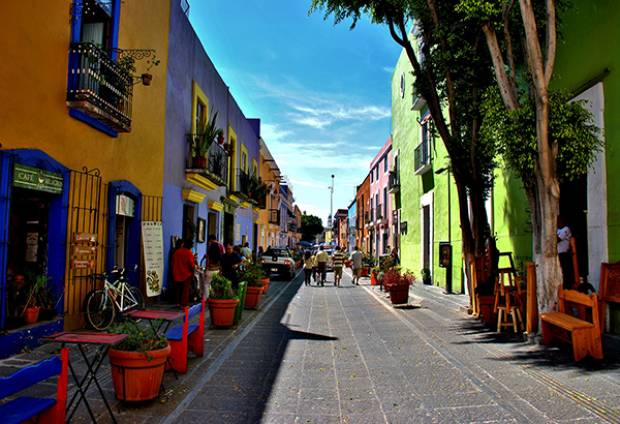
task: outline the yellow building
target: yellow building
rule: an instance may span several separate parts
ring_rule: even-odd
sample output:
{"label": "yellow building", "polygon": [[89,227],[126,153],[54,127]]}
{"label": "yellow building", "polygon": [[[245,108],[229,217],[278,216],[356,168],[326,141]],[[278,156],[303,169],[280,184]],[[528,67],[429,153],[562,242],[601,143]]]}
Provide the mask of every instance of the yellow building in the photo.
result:
{"label": "yellow building", "polygon": [[[26,7],[20,2],[0,1],[0,14],[3,18],[3,35],[0,39],[0,91],[2,98],[0,105],[0,241],[0,265],[0,282],[2,301],[0,328],[10,333],[0,338],[0,356],[23,345],[22,323],[17,305],[23,302],[23,292],[35,275],[48,276],[50,317],[41,316],[39,325],[32,329],[33,337],[62,327],[71,328],[82,325],[82,308],[85,295],[97,284],[91,275],[118,265],[130,268],[141,265],[141,222],[160,220],[162,188],[169,8],[169,1],[127,0],[38,1],[35,7]],[[137,276],[127,273],[136,285],[139,281]]]}
{"label": "yellow building", "polygon": [[280,229],[280,185],[281,175],[277,164],[262,138],[260,144],[260,176],[263,183],[267,185],[268,189],[265,208],[260,210],[258,220],[258,246],[265,250],[270,246],[278,246]]}

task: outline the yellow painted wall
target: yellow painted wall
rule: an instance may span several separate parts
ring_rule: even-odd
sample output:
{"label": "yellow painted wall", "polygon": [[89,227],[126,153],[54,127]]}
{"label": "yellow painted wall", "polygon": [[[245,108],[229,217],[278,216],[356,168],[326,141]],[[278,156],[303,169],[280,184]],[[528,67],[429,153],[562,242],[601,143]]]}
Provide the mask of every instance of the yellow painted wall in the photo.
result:
{"label": "yellow painted wall", "polygon": [[[270,246],[269,237],[270,232],[277,238],[279,234],[279,225],[269,224],[270,209],[278,209],[279,186],[276,182],[275,196],[267,195],[266,208],[259,211],[257,224],[259,225],[258,232],[258,241],[257,246],[261,246],[265,249]],[[259,174],[263,182],[269,185],[276,180],[276,174],[272,171],[273,163],[271,162],[267,162],[267,158],[263,149],[261,147],[259,170]]]}
{"label": "yellow painted wall", "polygon": [[[118,138],[113,138],[69,116],[65,101],[67,84],[68,53],[71,31],[70,1],[42,1],[27,7],[20,1],[0,1],[0,16],[4,17],[0,48],[2,63],[0,67],[0,141],[3,149],[26,148],[39,148],[70,169],[99,168],[105,182],[113,180],[129,180],[146,195],[161,195],[163,183],[163,148],[164,144],[167,54],[170,4],[168,0],[134,0],[121,2],[121,13],[118,48],[151,48],[156,50],[161,63],[149,71],[153,74],[152,86],[147,87],[140,85],[134,86],[132,110],[132,129],[130,133],[120,133]],[[137,74],[145,71],[146,61],[137,61]]]}

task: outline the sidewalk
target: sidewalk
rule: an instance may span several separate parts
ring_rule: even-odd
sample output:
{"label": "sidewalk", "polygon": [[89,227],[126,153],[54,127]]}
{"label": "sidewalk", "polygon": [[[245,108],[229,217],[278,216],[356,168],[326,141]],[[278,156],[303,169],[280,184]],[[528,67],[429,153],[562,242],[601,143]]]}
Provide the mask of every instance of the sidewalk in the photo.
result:
{"label": "sidewalk", "polygon": [[[166,389],[157,400],[138,404],[122,403],[116,400],[112,383],[109,362],[105,359],[97,374],[102,387],[119,423],[143,423],[157,421],[163,416],[168,415],[185,396],[201,377],[203,372],[209,368],[214,362],[256,319],[267,311],[278,297],[291,282],[272,280],[268,293],[263,298],[261,306],[256,310],[244,310],[241,322],[235,327],[228,329],[211,329],[208,311],[205,317],[205,352],[203,358],[196,358],[190,354],[188,362],[188,372],[175,378],[172,372],[165,372],[163,384]],[[57,351],[58,344],[44,344],[31,351],[0,360],[0,376],[11,374],[21,368],[38,362],[49,357]],[[98,421],[104,423],[111,421],[96,388],[93,384],[86,395]],[[56,388],[55,381],[51,380],[35,386],[27,391],[30,395],[54,397]],[[85,365],[78,351],[70,350],[70,361],[80,376],[85,371]],[[75,423],[91,422],[83,403],[71,421]],[[70,376],[68,399],[72,397],[75,387]]]}

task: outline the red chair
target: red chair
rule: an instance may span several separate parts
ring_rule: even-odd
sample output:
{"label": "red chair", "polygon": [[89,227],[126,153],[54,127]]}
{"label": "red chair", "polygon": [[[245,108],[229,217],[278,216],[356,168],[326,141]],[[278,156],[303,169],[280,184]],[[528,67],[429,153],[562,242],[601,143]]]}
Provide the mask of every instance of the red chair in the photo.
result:
{"label": "red chair", "polygon": [[62,348],[60,355],[42,361],[36,364],[21,369],[9,376],[0,378],[0,399],[13,395],[53,376],[59,375],[56,393],[56,399],[25,396],[18,397],[0,405],[0,416],[2,424],[17,424],[37,418],[37,422],[56,424],[64,424],[67,399],[68,371],[68,348]]}
{"label": "red chair", "polygon": [[[165,333],[171,347],[171,353],[169,359],[169,366],[177,373],[187,373],[187,360],[190,349],[196,356],[201,357],[204,355],[204,328],[205,306],[204,298],[201,303],[185,309],[185,315],[183,323],[170,329]],[[196,315],[200,316],[197,324],[190,324],[190,322]]]}

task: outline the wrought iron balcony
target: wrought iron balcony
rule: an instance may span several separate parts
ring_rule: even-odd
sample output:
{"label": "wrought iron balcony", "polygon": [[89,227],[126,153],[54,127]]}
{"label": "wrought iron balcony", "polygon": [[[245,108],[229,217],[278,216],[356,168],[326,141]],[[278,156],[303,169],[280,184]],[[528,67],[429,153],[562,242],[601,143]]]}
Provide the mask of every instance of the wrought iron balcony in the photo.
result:
{"label": "wrought iron balcony", "polygon": [[70,46],[69,57],[69,78],[67,94],[67,105],[72,108],[77,109],[100,121],[119,132],[127,132],[131,131],[132,76],[124,70],[113,60],[109,57],[109,53],[90,43],[75,43]]}
{"label": "wrought iron balcony", "polygon": [[193,149],[191,146],[196,146],[195,142],[200,140],[201,134],[188,134],[190,144],[190,153],[189,151],[186,173],[196,173],[206,177],[214,183],[215,187],[226,185],[228,170],[228,154],[224,147],[216,142],[212,142],[209,147],[205,156],[199,156],[191,153]]}
{"label": "wrought iron balcony", "polygon": [[389,192],[394,193],[399,191],[400,189],[400,181],[398,171],[391,171],[389,175],[388,186],[388,188]]}
{"label": "wrought iron balcony", "polygon": [[279,225],[280,223],[280,210],[278,209],[270,209],[269,212],[269,222],[270,224]]}

